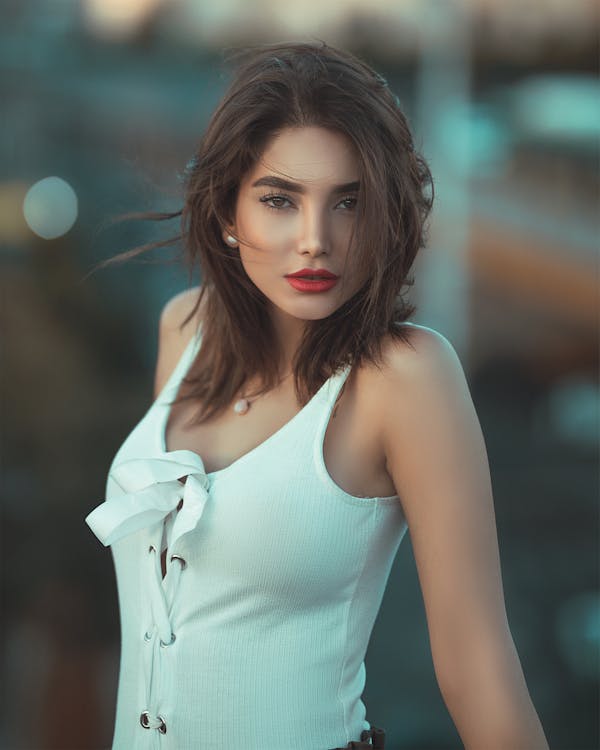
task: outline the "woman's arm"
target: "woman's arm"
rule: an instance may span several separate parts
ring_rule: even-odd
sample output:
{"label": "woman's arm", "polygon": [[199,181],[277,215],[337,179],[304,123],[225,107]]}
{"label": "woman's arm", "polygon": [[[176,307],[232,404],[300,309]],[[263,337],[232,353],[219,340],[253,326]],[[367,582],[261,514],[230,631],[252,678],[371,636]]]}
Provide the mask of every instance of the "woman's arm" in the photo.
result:
{"label": "woman's arm", "polygon": [[442,695],[467,750],[543,750],[549,747],[530,697],[506,617],[489,468],[483,436],[459,358],[446,338],[430,329],[415,325],[411,333],[414,350],[401,343],[389,346],[378,399],[386,464],[405,511],[424,600],[435,672]]}

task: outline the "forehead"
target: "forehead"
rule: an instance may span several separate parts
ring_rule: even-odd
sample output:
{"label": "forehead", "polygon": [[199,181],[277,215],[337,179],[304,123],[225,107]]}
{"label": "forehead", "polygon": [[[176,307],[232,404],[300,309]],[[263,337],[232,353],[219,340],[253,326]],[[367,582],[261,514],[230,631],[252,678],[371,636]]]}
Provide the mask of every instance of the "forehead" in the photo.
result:
{"label": "forehead", "polygon": [[263,174],[278,174],[295,181],[318,186],[322,184],[348,182],[358,179],[358,157],[352,143],[344,134],[324,128],[311,126],[284,129],[275,134],[268,142],[259,160],[250,171],[245,179],[252,180]]}

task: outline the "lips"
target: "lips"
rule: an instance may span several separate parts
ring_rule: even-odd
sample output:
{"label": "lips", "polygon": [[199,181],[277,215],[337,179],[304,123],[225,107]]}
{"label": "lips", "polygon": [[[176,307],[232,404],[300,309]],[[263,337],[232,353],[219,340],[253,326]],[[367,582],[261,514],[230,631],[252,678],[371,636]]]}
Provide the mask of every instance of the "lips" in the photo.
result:
{"label": "lips", "polygon": [[326,269],[312,269],[306,268],[290,274],[286,274],[286,277],[291,278],[295,278],[311,280],[333,280],[339,277]]}
{"label": "lips", "polygon": [[335,286],[339,277],[327,269],[319,268],[303,268],[293,273],[284,275],[287,281],[296,291],[303,293],[320,293],[329,291]]}

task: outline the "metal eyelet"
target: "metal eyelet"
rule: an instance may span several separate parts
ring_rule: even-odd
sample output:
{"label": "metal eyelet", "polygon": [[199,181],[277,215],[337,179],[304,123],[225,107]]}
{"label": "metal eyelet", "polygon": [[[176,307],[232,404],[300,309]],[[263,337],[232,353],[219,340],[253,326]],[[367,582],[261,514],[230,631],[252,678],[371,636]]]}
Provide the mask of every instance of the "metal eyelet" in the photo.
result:
{"label": "metal eyelet", "polygon": [[[143,728],[147,729],[151,729],[150,720],[150,715],[148,711],[143,711],[140,716],[140,723]],[[156,717],[160,724],[158,727],[156,727],[161,734],[166,734],[167,730],[167,726],[164,718],[160,714]]]}
{"label": "metal eyelet", "polygon": [[185,559],[179,555],[175,554],[174,554],[170,556],[170,561],[173,562],[174,560],[178,560],[180,564],[182,570],[183,570],[187,567],[187,563]]}
{"label": "metal eyelet", "polygon": [[150,545],[148,549],[148,552],[149,554],[153,552],[156,553],[156,549],[154,545]]}
{"label": "metal eyelet", "polygon": [[160,641],[160,646],[162,647],[166,647],[171,645],[176,639],[175,633],[171,633],[171,638],[169,642]]}
{"label": "metal eyelet", "polygon": [[148,642],[152,640],[152,635],[153,635],[151,631],[146,631],[144,634],[143,639],[144,637],[144,641]]}

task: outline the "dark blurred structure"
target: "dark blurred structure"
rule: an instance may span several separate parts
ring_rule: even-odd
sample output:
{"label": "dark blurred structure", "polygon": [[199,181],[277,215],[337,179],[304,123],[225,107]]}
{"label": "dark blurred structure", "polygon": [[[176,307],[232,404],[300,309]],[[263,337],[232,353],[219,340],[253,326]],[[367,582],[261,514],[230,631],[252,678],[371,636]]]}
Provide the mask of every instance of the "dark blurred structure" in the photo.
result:
{"label": "dark blurred structure", "polygon": [[[110,745],[118,663],[118,614],[111,559],[83,523],[84,516],[103,499],[105,474],[117,446],[150,405],[159,309],[188,280],[177,265],[159,262],[173,253],[153,253],[153,263],[134,262],[83,278],[97,261],[147,240],[173,235],[178,226],[108,225],[107,218],[125,211],[178,207],[178,177],[227,81],[219,53],[226,45],[311,35],[355,50],[383,72],[408,113],[438,181],[439,193],[429,244],[416,269],[417,322],[437,328],[454,342],[463,360],[488,447],[509,620],[535,706],[554,750],[591,750],[598,747],[600,604],[598,594],[598,231],[600,94],[597,76],[597,6],[592,2],[349,3],[344,14],[320,19],[314,1],[289,15],[264,0],[251,6],[230,2],[211,12],[191,2],[50,2],[14,0],[6,4],[0,38],[2,117],[0,204],[0,285],[3,317],[1,571],[2,636],[0,746],[6,750],[92,750]],[[437,688],[428,643],[425,617],[409,540],[399,552],[370,646],[366,698],[370,721],[387,729],[390,750],[461,747]],[[41,178],[57,175],[65,182],[48,187]]]}

